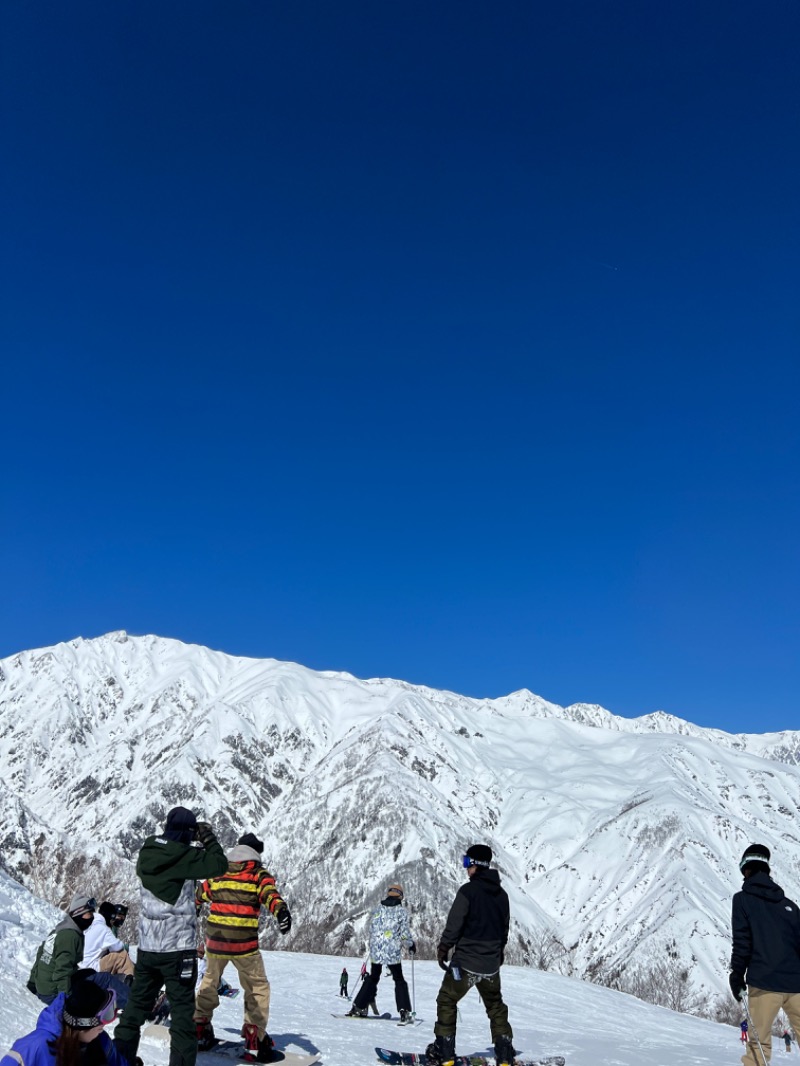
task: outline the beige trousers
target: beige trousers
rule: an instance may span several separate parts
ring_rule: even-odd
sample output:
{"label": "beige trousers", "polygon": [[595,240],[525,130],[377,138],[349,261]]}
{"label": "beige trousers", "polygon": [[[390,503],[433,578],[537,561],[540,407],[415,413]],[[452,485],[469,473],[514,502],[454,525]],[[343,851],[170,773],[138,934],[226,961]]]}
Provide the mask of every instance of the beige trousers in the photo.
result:
{"label": "beige trousers", "polygon": [[244,995],[244,1023],[257,1025],[259,1040],[265,1035],[269,1019],[270,985],[265,972],[263,960],[260,952],[232,957],[215,955],[206,952],[207,969],[196,995],[195,1020],[202,1018],[210,1019],[219,1003],[217,988],[228,963],[232,963],[237,971]]}
{"label": "beige trousers", "polygon": [[751,1023],[748,1028],[748,1037],[747,1050],[741,1061],[744,1066],[765,1066],[756,1038],[757,1034],[766,1062],[770,1061],[772,1053],[772,1025],[782,1007],[794,1032],[800,1034],[800,993],[781,993],[762,990],[751,986],[748,990],[749,1008]]}
{"label": "beige trousers", "polygon": [[102,956],[99,961],[99,971],[126,976],[133,976],[134,972],[134,965],[127,951],[123,951],[117,952],[110,952]]}

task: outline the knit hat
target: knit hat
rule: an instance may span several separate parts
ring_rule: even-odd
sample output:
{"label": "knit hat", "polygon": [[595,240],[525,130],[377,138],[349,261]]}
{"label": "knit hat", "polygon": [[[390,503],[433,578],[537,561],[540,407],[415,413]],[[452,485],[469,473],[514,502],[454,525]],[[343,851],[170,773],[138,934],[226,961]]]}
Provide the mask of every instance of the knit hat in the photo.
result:
{"label": "knit hat", "polygon": [[387,897],[396,897],[402,900],[404,897],[404,892],[402,886],[395,883],[388,886],[387,893]]}
{"label": "knit hat", "polygon": [[74,1029],[90,1029],[103,1024],[107,1024],[114,1019],[116,1011],[116,996],[113,990],[105,989],[94,982],[91,978],[82,975],[93,974],[92,970],[79,970],[73,976],[71,989],[65,1000],[63,1010],[63,1022]]}
{"label": "knit hat", "polygon": [[262,855],[264,848],[264,843],[255,836],[251,831],[241,836],[238,841],[238,845],[249,847]]}
{"label": "knit hat", "polygon": [[93,898],[82,894],[75,894],[71,900],[68,909],[68,914],[72,917],[87,911],[94,911],[96,908],[96,903]]}
{"label": "knit hat", "polygon": [[195,814],[181,805],[170,810],[167,816],[164,835],[169,840],[187,844],[192,841],[197,825],[197,820]]}
{"label": "knit hat", "polygon": [[106,925],[110,927],[114,917],[115,909],[114,904],[109,901],[104,901],[99,906],[98,911],[105,921]]}
{"label": "knit hat", "polygon": [[465,856],[472,861],[470,865],[489,866],[492,860],[492,849],[486,845],[477,844],[472,846],[467,851]]}
{"label": "knit hat", "polygon": [[771,854],[769,848],[761,844],[751,844],[745,850],[739,863],[740,871],[744,872],[745,868],[749,867],[755,872],[764,872],[769,873],[769,862]]}

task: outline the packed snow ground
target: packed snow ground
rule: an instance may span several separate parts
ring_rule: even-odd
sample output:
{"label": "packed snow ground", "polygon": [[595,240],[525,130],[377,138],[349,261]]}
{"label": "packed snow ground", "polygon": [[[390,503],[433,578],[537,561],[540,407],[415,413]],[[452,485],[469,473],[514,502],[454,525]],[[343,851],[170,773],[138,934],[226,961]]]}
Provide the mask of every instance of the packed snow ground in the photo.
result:
{"label": "packed snow ground", "polygon": [[[526,1055],[564,1054],[569,1066],[729,1066],[740,1058],[737,1030],[669,1011],[601,987],[527,968],[508,966],[503,969],[503,982],[517,1048]],[[336,1019],[331,1015],[348,1009],[348,1003],[337,994],[342,966],[349,970],[351,994],[360,970],[361,959],[276,951],[265,953],[265,963],[273,990],[269,1031],[280,1049],[317,1054],[322,1066],[351,1066],[376,1063],[375,1045],[422,1052],[432,1036],[436,995],[442,974],[435,961],[407,962],[403,965],[414,994],[419,1024],[403,1029],[388,1021]],[[60,917],[58,910],[38,900],[0,872],[0,1055],[7,1051],[15,1039],[34,1028],[41,1004],[24,988],[36,947]],[[457,1048],[460,1053],[489,1051],[488,1024],[476,991],[472,990],[461,1004]],[[242,1024],[242,996],[222,1000],[214,1019],[215,1030],[222,1038],[235,1038]],[[140,1051],[146,1066],[167,1066],[169,1049],[160,1042],[143,1040]],[[380,982],[378,1008],[395,1012],[392,980],[387,974]],[[229,965],[225,978],[236,987],[239,983],[234,968]]]}

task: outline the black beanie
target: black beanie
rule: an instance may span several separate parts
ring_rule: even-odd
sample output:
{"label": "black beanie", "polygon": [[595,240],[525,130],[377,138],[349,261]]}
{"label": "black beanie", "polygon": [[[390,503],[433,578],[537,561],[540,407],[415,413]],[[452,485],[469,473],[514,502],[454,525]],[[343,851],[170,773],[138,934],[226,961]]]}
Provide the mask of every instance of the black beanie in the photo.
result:
{"label": "black beanie", "polygon": [[740,871],[744,872],[746,868],[756,872],[764,872],[769,873],[770,868],[769,863],[771,855],[769,848],[761,844],[751,844],[745,850],[739,864]]}
{"label": "black beanie", "polygon": [[259,853],[262,854],[264,849],[264,843],[255,836],[251,831],[241,836],[238,841],[238,845],[247,846]]}
{"label": "black beanie", "polygon": [[197,825],[197,819],[193,812],[183,807],[179,806],[170,810],[167,817],[164,835],[169,840],[187,844],[192,841]]}
{"label": "black beanie", "polygon": [[71,989],[65,999],[63,1010],[63,1021],[73,1029],[89,1029],[101,1023],[98,1016],[114,997],[114,992],[95,983],[87,974],[94,974],[93,970],[79,970],[73,975]]}
{"label": "black beanie", "polygon": [[470,847],[466,852],[466,856],[478,865],[488,866],[492,860],[492,853],[491,848],[485,845],[477,844]]}
{"label": "black beanie", "polygon": [[115,905],[109,901],[105,901],[99,905],[98,911],[105,921],[106,925],[110,927],[112,923],[115,913]]}

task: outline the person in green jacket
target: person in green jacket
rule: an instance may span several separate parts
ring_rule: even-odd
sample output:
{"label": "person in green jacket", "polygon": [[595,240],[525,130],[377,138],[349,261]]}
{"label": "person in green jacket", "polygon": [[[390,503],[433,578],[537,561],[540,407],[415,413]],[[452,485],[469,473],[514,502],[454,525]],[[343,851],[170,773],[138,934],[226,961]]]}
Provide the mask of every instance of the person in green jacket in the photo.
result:
{"label": "person in green jacket", "polygon": [[194,813],[181,806],[169,811],[163,834],[146,838],[139,854],[136,870],[141,882],[140,933],[134,980],[129,1000],[115,1035],[115,1046],[130,1066],[135,1064],[142,1025],[152,1011],[161,988],[165,986],[171,1009],[169,1066],[194,1066],[197,1053],[197,1040],[193,1017],[195,987],[197,975],[197,920],[195,904],[195,881],[223,875],[228,866],[228,861],[209,824],[197,821]]}
{"label": "person in green jacket", "polygon": [[92,924],[97,902],[87,895],[75,894],[71,900],[66,916],[50,933],[44,942],[39,946],[27,985],[28,989],[47,1005],[51,1004],[59,993],[69,993],[73,977],[80,967],[84,951],[84,932]]}

